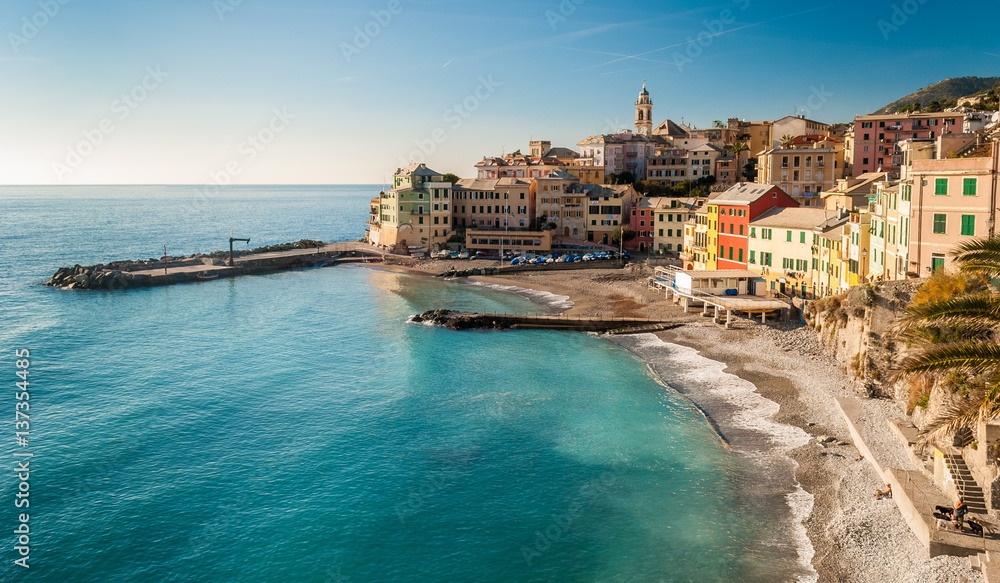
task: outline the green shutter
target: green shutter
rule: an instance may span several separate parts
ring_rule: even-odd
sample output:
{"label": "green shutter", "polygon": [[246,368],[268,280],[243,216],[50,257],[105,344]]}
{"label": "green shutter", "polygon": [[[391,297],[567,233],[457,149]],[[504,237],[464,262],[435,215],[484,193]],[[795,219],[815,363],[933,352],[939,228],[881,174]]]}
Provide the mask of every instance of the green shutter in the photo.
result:
{"label": "green shutter", "polygon": [[742,248],[741,247],[738,251],[738,258],[739,262],[743,262],[744,256],[744,252]]}
{"label": "green shutter", "polygon": [[963,182],[963,196],[975,196],[976,194],[977,178],[965,178]]}
{"label": "green shutter", "polygon": [[806,240],[806,235],[805,231],[801,231],[803,232],[800,232],[800,244],[805,244]]}
{"label": "green shutter", "polygon": [[946,234],[946,214],[934,214],[933,219],[933,234]]}
{"label": "green shutter", "polygon": [[750,250],[749,253],[749,263],[754,264],[755,262],[755,250]]}
{"label": "green shutter", "polygon": [[787,242],[791,242],[792,240],[792,232],[793,231],[790,230],[786,231],[786,240]]}
{"label": "green shutter", "polygon": [[947,195],[947,188],[948,180],[945,178],[939,178],[935,180],[935,195]]}
{"label": "green shutter", "polygon": [[962,215],[961,231],[961,235],[966,236],[975,236],[975,215]]}

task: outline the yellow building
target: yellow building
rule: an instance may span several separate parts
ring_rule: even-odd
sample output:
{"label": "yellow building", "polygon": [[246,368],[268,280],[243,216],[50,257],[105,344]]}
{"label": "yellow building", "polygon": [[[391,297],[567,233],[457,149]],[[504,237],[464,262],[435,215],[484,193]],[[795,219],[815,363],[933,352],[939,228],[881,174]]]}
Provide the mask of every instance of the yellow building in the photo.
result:
{"label": "yellow building", "polygon": [[836,152],[833,148],[810,147],[798,147],[767,150],[758,155],[758,169],[757,182],[763,184],[772,184],[780,187],[802,206],[823,206],[820,193],[833,189],[837,170],[836,161]]}

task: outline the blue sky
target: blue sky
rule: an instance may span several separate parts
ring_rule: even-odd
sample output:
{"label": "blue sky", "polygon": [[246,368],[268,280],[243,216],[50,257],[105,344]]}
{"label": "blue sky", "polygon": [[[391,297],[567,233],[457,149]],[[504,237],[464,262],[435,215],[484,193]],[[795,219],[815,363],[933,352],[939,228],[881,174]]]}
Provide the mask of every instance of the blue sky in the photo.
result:
{"label": "blue sky", "polygon": [[5,41],[0,48],[0,184],[264,183],[378,183],[406,161],[419,159],[438,171],[473,176],[473,164],[484,156],[526,148],[531,138],[571,147],[586,136],[632,126],[634,101],[646,78],[657,123],[667,117],[702,127],[729,117],[772,119],[807,109],[809,117],[827,122],[848,121],[922,87],[948,77],[1000,75],[1000,39],[995,32],[998,4],[985,0],[962,3],[961,9],[939,0],[799,2],[744,0],[652,2],[580,0],[488,3],[437,0],[287,1],[243,0],[5,0],[0,22]]}

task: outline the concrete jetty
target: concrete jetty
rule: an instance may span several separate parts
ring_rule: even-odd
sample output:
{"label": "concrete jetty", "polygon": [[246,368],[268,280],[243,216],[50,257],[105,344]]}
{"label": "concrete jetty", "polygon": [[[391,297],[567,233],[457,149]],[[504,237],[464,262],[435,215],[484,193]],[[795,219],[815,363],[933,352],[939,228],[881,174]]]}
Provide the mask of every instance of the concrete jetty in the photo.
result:
{"label": "concrete jetty", "polygon": [[205,281],[217,279],[355,262],[383,261],[384,251],[359,242],[327,243],[308,241],[283,246],[299,245],[299,247],[278,251],[260,251],[234,256],[232,267],[228,263],[228,253],[197,254],[178,258],[120,261],[84,267],[79,265],[59,269],[44,285],[77,290],[110,290],[158,286]]}

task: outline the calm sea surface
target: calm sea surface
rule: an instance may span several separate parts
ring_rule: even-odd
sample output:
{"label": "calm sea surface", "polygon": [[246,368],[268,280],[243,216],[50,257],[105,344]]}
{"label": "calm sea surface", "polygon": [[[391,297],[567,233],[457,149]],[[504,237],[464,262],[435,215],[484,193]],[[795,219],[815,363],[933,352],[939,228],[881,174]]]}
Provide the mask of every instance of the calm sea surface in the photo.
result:
{"label": "calm sea surface", "polygon": [[[504,291],[357,266],[325,268],[151,289],[79,293],[40,286],[58,267],[126,259],[177,255],[225,248],[231,229],[257,246],[307,238],[334,241],[360,239],[374,187],[234,187],[205,195],[196,187],[0,187],[0,370],[9,385],[2,400],[0,511],[0,581],[78,582],[653,581],[783,581],[805,576],[788,500],[794,489],[783,473],[790,468],[759,439],[726,446],[697,408],[672,388],[725,391],[728,380],[687,353],[649,368],[624,348],[589,335],[538,331],[456,332],[406,322],[410,315],[433,308],[543,312],[548,306]],[[30,424],[27,447],[15,444],[15,349],[30,349]],[[18,513],[29,512],[30,569],[15,566]],[[14,507],[21,482],[13,468],[30,459],[29,508]],[[655,348],[647,340],[630,348],[639,352]]]}

